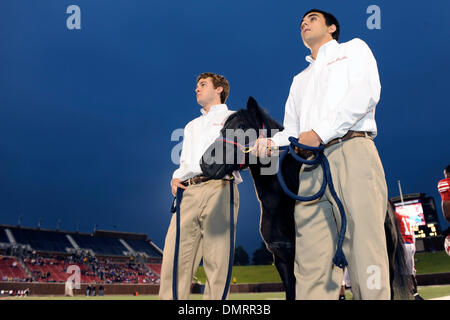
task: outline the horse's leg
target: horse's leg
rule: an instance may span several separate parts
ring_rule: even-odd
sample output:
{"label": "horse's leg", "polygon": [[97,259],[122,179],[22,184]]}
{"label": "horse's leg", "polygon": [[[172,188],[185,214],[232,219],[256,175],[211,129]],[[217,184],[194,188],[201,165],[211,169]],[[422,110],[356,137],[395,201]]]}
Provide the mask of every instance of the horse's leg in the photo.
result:
{"label": "horse's leg", "polygon": [[295,285],[296,281],[293,270],[294,270],[295,248],[293,243],[289,242],[275,242],[273,243],[269,243],[269,249],[274,255],[274,259],[276,268],[279,273],[283,283],[285,289],[286,295],[286,300],[295,300]]}
{"label": "horse's leg", "polygon": [[268,249],[274,256],[274,262],[284,286],[286,295],[286,300],[295,300],[295,284],[296,282],[294,274],[295,244],[292,236],[286,231],[287,225],[293,230],[295,226],[291,222],[292,219],[283,219],[280,212],[284,209],[281,205],[273,209],[270,210],[266,208],[262,210],[260,229],[262,237],[265,242]]}
{"label": "horse's leg", "polygon": [[273,254],[275,265],[285,288],[286,296],[287,300],[295,300],[295,281],[294,270],[295,248],[295,223],[293,215],[295,201],[287,197],[283,192],[279,184],[276,176],[261,176],[255,167],[251,167],[252,177],[254,181],[258,197],[261,203],[261,208],[260,229],[261,235],[268,249]]}

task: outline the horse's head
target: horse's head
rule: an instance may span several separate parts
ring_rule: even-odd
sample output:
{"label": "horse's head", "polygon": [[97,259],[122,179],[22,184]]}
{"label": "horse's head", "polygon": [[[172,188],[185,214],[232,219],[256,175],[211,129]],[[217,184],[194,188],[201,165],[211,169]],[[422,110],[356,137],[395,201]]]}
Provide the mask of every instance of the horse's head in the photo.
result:
{"label": "horse's head", "polygon": [[226,136],[226,130],[229,129],[238,130],[236,129],[241,129],[245,131],[249,130],[253,130],[259,133],[263,130],[267,130],[269,132],[263,133],[268,137],[272,136],[275,133],[283,129],[283,126],[281,125],[268,114],[266,110],[259,106],[257,102],[253,97],[249,97],[246,109],[241,109],[229,116],[229,117],[226,121],[222,130],[222,136]]}
{"label": "horse's head", "polygon": [[249,97],[247,104],[247,108],[239,110],[234,113],[227,119],[221,132],[221,136],[207,149],[202,158],[201,165],[203,174],[211,178],[219,179],[236,170],[241,170],[247,168],[249,164],[259,162],[256,158],[247,151],[259,137],[270,137],[284,128],[275,120],[262,108],[261,108],[253,97]]}

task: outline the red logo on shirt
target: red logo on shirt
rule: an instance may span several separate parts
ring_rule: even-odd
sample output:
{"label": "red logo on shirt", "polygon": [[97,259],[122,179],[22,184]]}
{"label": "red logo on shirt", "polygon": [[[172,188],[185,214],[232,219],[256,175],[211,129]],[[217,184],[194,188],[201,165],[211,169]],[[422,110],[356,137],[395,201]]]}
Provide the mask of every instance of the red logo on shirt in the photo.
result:
{"label": "red logo on shirt", "polygon": [[326,64],[329,65],[330,65],[334,63],[348,58],[346,57],[348,56],[344,56],[340,58],[339,57],[334,60],[333,60]]}
{"label": "red logo on shirt", "polygon": [[213,126],[224,126],[224,123],[212,123]]}

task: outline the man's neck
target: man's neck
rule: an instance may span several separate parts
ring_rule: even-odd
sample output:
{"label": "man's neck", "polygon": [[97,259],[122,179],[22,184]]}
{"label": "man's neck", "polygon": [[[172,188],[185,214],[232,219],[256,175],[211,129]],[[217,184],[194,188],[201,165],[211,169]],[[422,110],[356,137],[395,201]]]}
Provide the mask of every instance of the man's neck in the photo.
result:
{"label": "man's neck", "polygon": [[220,101],[216,101],[211,103],[206,104],[203,106],[202,106],[205,112],[208,113],[213,106],[221,104],[221,102]]}
{"label": "man's neck", "polygon": [[324,44],[329,42],[330,41],[334,39],[330,37],[327,37],[323,39],[319,41],[318,41],[310,46],[311,56],[311,58],[315,60],[317,57],[318,53],[320,49]]}

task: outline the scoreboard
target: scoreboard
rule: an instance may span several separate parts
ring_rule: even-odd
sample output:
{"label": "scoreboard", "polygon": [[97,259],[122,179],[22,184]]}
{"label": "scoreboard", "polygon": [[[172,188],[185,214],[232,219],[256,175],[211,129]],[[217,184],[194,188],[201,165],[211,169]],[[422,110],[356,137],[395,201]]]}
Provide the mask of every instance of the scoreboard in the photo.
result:
{"label": "scoreboard", "polygon": [[409,218],[410,223],[416,239],[428,238],[429,237],[436,237],[440,235],[439,224],[433,197],[425,197],[425,194],[421,193],[416,193],[414,194],[410,194],[403,196],[403,203],[399,197],[392,198],[391,200],[394,205],[396,213]]}

